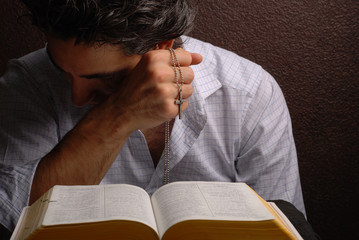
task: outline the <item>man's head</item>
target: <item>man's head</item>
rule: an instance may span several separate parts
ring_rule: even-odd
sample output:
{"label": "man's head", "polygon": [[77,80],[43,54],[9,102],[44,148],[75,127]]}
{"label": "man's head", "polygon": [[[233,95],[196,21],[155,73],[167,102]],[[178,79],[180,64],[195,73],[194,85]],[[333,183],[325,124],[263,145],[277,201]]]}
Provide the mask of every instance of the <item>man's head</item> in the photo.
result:
{"label": "man's head", "polygon": [[32,22],[48,35],[63,40],[76,39],[75,44],[82,43],[91,45],[95,43],[107,43],[120,44],[122,49],[129,55],[138,54],[143,54],[151,49],[158,43],[176,38],[189,32],[191,28],[194,15],[189,3],[185,0],[58,0],[54,1],[50,0],[21,0],[31,12]]}
{"label": "man's head", "polygon": [[[142,55],[158,46],[165,49],[172,46],[173,40],[186,33],[191,29],[194,13],[187,0],[20,0],[30,9],[33,24],[39,27],[48,36],[48,53],[55,66],[61,70],[67,80],[71,83],[73,104],[80,106],[87,104],[95,105],[102,102],[118,88],[120,84],[135,67],[140,60]],[[174,48],[179,45],[175,43]]]}

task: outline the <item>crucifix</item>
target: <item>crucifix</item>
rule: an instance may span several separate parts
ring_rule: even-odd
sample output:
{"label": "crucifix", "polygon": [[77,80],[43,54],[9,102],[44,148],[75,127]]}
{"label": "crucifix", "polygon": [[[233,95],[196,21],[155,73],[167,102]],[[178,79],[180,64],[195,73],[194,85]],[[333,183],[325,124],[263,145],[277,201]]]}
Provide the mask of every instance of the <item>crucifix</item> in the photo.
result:
{"label": "crucifix", "polygon": [[182,110],[181,108],[182,104],[186,102],[186,100],[183,100],[182,97],[182,88],[180,88],[179,91],[179,96],[177,100],[176,99],[175,104],[179,105],[179,119],[183,118],[182,117]]}

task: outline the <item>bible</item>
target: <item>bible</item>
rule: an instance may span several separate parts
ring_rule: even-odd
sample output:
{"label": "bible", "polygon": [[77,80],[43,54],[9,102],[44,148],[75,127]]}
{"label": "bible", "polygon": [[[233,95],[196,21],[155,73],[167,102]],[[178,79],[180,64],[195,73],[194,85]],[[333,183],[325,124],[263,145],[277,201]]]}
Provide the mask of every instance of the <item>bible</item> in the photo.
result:
{"label": "bible", "polygon": [[275,205],[265,201],[245,183],[207,182],[175,182],[163,186],[154,192],[152,196],[140,187],[126,184],[93,185],[87,186],[55,186],[30,206],[24,208],[11,239],[128,239],[165,240],[188,239],[219,239],[223,240],[238,239],[302,239],[298,233],[285,216]]}

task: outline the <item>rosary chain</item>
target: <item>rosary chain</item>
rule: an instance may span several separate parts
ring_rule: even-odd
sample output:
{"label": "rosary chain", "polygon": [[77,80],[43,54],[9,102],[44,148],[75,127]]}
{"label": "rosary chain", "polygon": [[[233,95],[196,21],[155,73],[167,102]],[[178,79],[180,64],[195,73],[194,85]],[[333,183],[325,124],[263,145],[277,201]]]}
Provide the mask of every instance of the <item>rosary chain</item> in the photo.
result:
{"label": "rosary chain", "polygon": [[[175,74],[175,79],[178,89],[179,92],[178,99],[175,104],[179,104],[179,119],[181,119],[181,105],[184,101],[182,99],[182,87],[184,83],[184,79],[180,64],[178,60],[177,56],[173,48],[169,48],[169,51],[171,56],[171,60],[173,65],[173,69]],[[165,139],[164,168],[164,176],[163,181],[164,185],[169,183],[170,181],[169,173],[170,173],[169,167],[170,161],[170,124],[168,120],[165,124]],[[179,80],[178,71],[181,79],[181,84],[179,84]]]}

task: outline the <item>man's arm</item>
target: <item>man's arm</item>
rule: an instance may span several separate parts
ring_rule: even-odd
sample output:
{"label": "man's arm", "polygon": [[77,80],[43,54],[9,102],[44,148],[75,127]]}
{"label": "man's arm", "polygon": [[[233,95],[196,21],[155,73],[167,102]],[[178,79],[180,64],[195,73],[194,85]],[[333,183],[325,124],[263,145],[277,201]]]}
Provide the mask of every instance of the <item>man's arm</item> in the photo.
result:
{"label": "man's arm", "polygon": [[273,78],[263,70],[260,76],[262,80],[250,105],[247,111],[242,131],[243,135],[241,151],[240,155],[237,160],[237,169],[239,169],[242,180],[246,182],[260,195],[265,199],[282,199],[290,202],[305,214],[296,151],[292,131],[291,121],[285,100],[280,88]]}
{"label": "man's arm", "polygon": [[50,188],[56,184],[67,185],[72,185],[99,184],[116,157],[125,142],[131,133],[129,129],[126,129],[126,122],[118,120],[120,127],[117,134],[112,134],[103,131],[103,128],[110,127],[105,121],[94,121],[92,115],[98,115],[96,109],[88,114],[79,124],[64,137],[54,149],[41,160],[36,170],[32,184],[29,205],[35,201]]}

